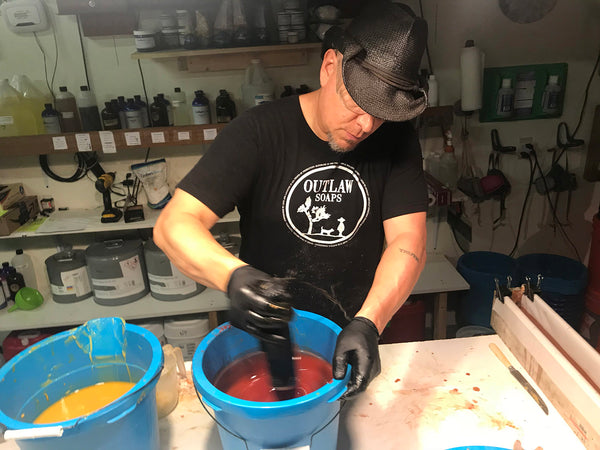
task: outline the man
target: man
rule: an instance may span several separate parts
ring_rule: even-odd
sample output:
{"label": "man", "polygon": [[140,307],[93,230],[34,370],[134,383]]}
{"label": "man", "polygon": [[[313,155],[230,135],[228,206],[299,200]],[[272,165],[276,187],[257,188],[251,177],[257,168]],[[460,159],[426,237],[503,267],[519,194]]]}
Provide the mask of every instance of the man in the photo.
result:
{"label": "man", "polygon": [[[266,341],[279,341],[281,326],[291,319],[290,305],[326,316],[344,327],[337,341],[333,364],[334,378],[343,379],[349,363],[353,366],[346,398],[365,390],[369,382],[380,373],[378,336],[409,295],[425,263],[427,197],[418,138],[409,120],[424,111],[427,97],[418,84],[418,71],[426,41],[427,25],[406,6],[381,0],[369,3],[345,31],[332,27],[324,41],[319,90],[296,97],[290,97],[253,108],[228,125],[219,135],[207,153],[181,182],[159,219],[154,230],[155,241],[184,273],[201,283],[227,293],[231,300],[231,323]],[[239,260],[214,241],[209,229],[236,205],[239,211],[242,240]]]}

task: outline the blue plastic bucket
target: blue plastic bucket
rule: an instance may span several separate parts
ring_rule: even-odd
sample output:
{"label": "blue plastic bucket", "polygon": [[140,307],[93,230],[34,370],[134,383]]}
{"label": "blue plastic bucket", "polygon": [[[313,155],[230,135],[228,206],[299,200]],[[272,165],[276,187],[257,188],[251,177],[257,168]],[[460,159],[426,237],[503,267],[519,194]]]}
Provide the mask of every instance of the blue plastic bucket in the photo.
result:
{"label": "blue plastic bucket", "polygon": [[490,327],[491,312],[495,285],[494,279],[498,278],[500,285],[507,285],[507,276],[514,277],[516,263],[513,258],[503,254],[492,252],[478,251],[462,254],[457,263],[457,270],[470,285],[470,289],[461,297],[460,306],[460,315],[461,321],[467,324]]}
{"label": "blue plastic bucket", "polygon": [[[194,383],[203,403],[213,409],[224,450],[249,450],[302,447],[309,446],[311,450],[335,450],[337,443],[340,397],[345,391],[349,375],[349,369],[344,380],[335,380],[304,396],[279,402],[258,402],[242,400],[228,395],[214,387],[211,382],[222,368],[243,356],[260,350],[259,340],[227,323],[210,332],[199,345],[193,358],[192,367]],[[295,310],[294,318],[290,324],[290,334],[293,342],[301,349],[316,354],[331,362],[340,327],[331,321],[313,313]]]}
{"label": "blue plastic bucket", "polygon": [[588,276],[587,267],[578,261],[563,256],[552,254],[527,254],[516,259],[516,277],[519,283],[526,283],[526,277],[530,278],[532,287],[537,287],[538,275],[543,276],[540,280],[541,296],[546,303],[551,307],[567,322],[574,328],[578,330],[585,303],[584,297]]}
{"label": "blue plastic bucket", "polygon": [[[48,433],[52,430],[62,431],[62,436],[19,439],[15,441],[22,450],[78,450],[89,448],[96,450],[134,449],[149,450],[160,448],[155,389],[163,364],[162,348],[157,338],[145,329],[135,325],[127,324],[120,318],[93,319],[82,326],[49,337],[24,350],[5,364],[0,370],[0,423],[8,430],[17,430],[30,436],[32,432]],[[36,425],[32,422],[49,406],[75,390],[101,382],[122,381],[135,383],[134,387],[124,395],[92,414],[63,422]]]}

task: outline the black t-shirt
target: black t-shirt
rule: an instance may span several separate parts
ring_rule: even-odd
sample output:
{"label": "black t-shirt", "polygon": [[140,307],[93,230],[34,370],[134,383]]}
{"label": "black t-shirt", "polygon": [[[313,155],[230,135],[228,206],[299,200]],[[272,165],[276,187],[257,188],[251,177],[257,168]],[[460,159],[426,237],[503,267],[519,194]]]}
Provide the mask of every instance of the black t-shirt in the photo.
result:
{"label": "black t-shirt", "polygon": [[240,258],[247,263],[272,275],[291,278],[294,296],[293,306],[321,314],[344,326],[360,308],[371,286],[384,243],[383,220],[405,214],[423,211],[427,209],[427,192],[422,170],[422,156],[415,131],[410,123],[386,123],[349,153],[335,152],[314,134],[304,119],[297,95],[255,107],[242,114],[220,132],[208,152],[177,186],[200,200],[221,217],[238,206],[242,239]]}

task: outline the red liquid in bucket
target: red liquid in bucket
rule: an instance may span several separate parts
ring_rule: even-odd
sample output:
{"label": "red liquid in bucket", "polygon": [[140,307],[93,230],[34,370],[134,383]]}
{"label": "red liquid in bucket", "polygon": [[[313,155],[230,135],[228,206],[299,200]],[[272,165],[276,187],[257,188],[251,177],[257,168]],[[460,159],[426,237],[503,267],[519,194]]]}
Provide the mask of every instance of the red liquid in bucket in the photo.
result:
{"label": "red liquid in bucket", "polygon": [[[224,393],[240,399],[259,402],[274,402],[282,400],[273,387],[265,352],[255,352],[234,361],[222,369],[215,378],[213,385]],[[296,398],[313,392],[332,380],[332,365],[320,357],[302,350],[295,350],[293,358],[296,377],[296,391],[290,395],[286,395],[286,399]]]}

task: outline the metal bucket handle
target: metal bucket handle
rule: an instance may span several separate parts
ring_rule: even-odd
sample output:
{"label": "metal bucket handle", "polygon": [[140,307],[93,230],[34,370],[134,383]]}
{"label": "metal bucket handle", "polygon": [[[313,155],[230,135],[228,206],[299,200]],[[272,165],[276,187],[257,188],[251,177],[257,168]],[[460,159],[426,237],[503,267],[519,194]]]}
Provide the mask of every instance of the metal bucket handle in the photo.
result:
{"label": "metal bucket handle", "polygon": [[[220,423],[213,414],[210,413],[206,406],[207,403],[212,409],[216,411],[222,410],[208,401],[203,400],[201,395],[195,387],[196,394],[203,408],[208,415],[218,426],[231,435],[235,437],[244,442],[246,449],[249,450],[248,444],[245,438],[242,437],[233,432]],[[314,436],[322,431],[332,422],[340,415],[341,411],[344,407],[347,402],[342,398],[340,407],[336,414],[322,427],[315,432],[311,436],[311,442],[309,446],[312,446],[312,440]],[[339,396],[332,400],[331,401],[337,400]]]}

